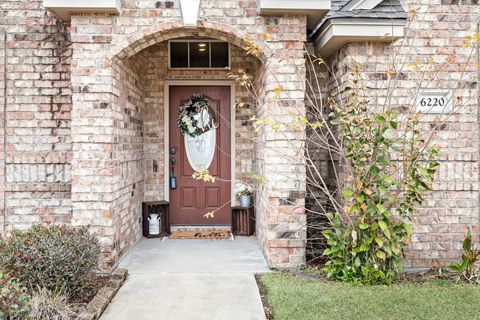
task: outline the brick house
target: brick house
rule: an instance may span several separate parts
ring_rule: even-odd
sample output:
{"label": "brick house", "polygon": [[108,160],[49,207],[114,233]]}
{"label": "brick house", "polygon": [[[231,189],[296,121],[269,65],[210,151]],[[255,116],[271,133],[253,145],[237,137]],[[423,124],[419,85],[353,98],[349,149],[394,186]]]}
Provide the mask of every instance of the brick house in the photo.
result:
{"label": "brick house", "polygon": [[[448,62],[450,66],[429,83],[432,90],[448,90],[447,80],[456,80],[462,105],[435,139],[443,148],[440,172],[433,192],[419,214],[412,247],[407,254],[406,267],[421,268],[445,264],[458,257],[466,227],[479,225],[479,142],[478,75],[474,63],[468,64],[469,50],[463,47],[465,36],[477,33],[480,11],[477,0],[407,0],[322,0],[300,1],[268,0],[98,0],[94,1],[48,0],[0,0],[0,101],[2,106],[0,168],[0,233],[6,236],[12,229],[24,229],[33,224],[50,222],[89,226],[104,246],[104,267],[109,270],[141,236],[142,202],[169,200],[172,225],[230,225],[230,204],[236,201],[233,192],[235,181],[251,181],[252,171],[263,176],[270,182],[255,193],[256,232],[270,267],[290,267],[304,264],[307,235],[305,204],[305,169],[301,159],[279,157],[275,150],[288,147],[279,134],[264,132],[255,140],[249,119],[264,113],[301,115],[305,113],[305,81],[293,70],[305,63],[303,41],[315,53],[325,58],[342,84],[349,77],[348,64],[357,61],[370,85],[369,93],[375,98],[382,88],[382,77],[387,71],[391,47],[403,46],[420,60],[432,58]],[[217,118],[216,150],[208,161],[212,173],[222,179],[208,186],[192,182],[192,156],[187,154],[177,123],[177,108],[198,91],[206,95]],[[229,70],[242,68],[259,80],[263,104],[255,107],[247,90],[228,77]],[[280,109],[273,103],[276,81],[283,83],[288,95]],[[400,80],[397,92],[399,99],[411,95],[413,77]],[[249,55],[243,50],[246,38],[256,47],[259,56]],[[205,219],[202,215],[210,208],[219,208],[215,218]],[[173,172],[178,178],[178,189],[172,189],[168,181]],[[305,138],[303,133],[289,132],[300,145]],[[412,9],[418,12],[416,19],[406,29]],[[249,108],[234,108],[238,102],[250,102]],[[402,42],[408,32],[416,34],[412,41]]]}

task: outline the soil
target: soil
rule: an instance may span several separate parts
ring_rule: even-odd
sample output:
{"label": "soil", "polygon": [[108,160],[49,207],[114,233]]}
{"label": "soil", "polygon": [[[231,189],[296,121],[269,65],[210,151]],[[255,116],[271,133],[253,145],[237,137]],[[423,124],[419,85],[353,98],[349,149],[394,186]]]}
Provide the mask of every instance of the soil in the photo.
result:
{"label": "soil", "polygon": [[109,276],[94,276],[87,286],[85,290],[85,294],[81,297],[75,298],[76,299],[71,299],[70,304],[73,309],[77,315],[81,314],[85,309],[90,301],[94,298],[98,291],[105,286],[108,282],[110,278]]}
{"label": "soil", "polygon": [[260,274],[256,274],[255,277],[260,294],[264,310],[267,320],[272,320],[273,318],[272,313],[272,309],[270,305],[268,303],[266,299],[266,288],[264,288],[259,278],[261,276]]}
{"label": "soil", "polygon": [[[468,283],[461,277],[456,273],[452,272],[445,268],[436,268],[423,271],[413,272],[404,272],[400,274],[399,278],[393,283],[398,285],[405,284],[415,284],[428,283],[434,281],[460,282],[464,283]],[[326,276],[321,270],[321,266],[311,266],[304,269],[299,270],[291,272],[293,274],[302,278],[309,280],[320,280],[326,282],[335,282],[337,281],[327,278]]]}

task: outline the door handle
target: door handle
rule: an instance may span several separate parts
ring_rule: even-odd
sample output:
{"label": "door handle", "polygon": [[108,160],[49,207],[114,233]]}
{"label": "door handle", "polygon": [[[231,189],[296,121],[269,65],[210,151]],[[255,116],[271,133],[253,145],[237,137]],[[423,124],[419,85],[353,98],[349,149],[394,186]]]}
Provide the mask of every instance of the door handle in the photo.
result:
{"label": "door handle", "polygon": [[170,160],[171,165],[174,166],[175,166],[176,162],[176,158],[175,157],[171,157]]}

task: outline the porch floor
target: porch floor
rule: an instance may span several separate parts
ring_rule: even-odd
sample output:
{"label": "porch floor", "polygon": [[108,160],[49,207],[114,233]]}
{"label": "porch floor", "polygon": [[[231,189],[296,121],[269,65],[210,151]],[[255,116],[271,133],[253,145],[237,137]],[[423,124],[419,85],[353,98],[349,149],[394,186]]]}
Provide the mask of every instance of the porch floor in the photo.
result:
{"label": "porch floor", "polygon": [[129,274],[127,280],[101,318],[103,320],[117,320],[130,319],[141,320],[172,319],[180,320],[184,319],[207,320],[225,319],[236,320],[264,320],[265,317],[254,274],[269,271],[257,240],[253,237],[238,237],[233,240],[179,240],[165,239],[162,243],[161,239],[143,239],[120,261],[120,267],[128,268]]}

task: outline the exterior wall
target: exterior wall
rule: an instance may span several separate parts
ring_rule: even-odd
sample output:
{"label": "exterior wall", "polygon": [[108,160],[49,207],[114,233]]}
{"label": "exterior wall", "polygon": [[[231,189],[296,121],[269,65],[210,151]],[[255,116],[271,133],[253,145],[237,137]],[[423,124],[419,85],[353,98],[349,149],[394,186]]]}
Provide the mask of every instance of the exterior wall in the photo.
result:
{"label": "exterior wall", "polygon": [[[0,234],[46,222],[89,225],[104,245],[104,268],[109,269],[140,236],[141,201],[164,199],[163,123],[164,79],[228,79],[227,71],[175,71],[167,69],[166,40],[185,37],[204,37],[220,39],[233,44],[232,67],[245,69],[257,78],[256,88],[262,102],[257,106],[242,87],[236,86],[236,102],[247,102],[249,107],[236,110],[236,180],[249,181],[251,171],[264,176],[269,183],[256,191],[257,233],[271,267],[292,267],[304,263],[306,235],[305,218],[305,168],[301,155],[291,151],[302,149],[305,134],[284,129],[277,132],[265,127],[255,139],[249,121],[252,116],[273,117],[278,120],[305,113],[303,71],[303,47],[299,41],[305,40],[306,18],[302,16],[258,16],[255,0],[202,0],[197,28],[184,27],[177,1],[124,0],[122,15],[73,16],[69,27],[42,9],[42,0],[0,0],[0,133]],[[426,61],[432,57],[447,65],[428,85],[437,88],[459,87],[456,103],[463,105],[437,133],[435,142],[442,146],[442,162],[434,192],[419,213],[413,246],[407,253],[406,267],[417,268],[444,265],[459,255],[461,242],[467,226],[475,226],[478,236],[478,92],[473,88],[477,79],[473,63],[461,77],[469,51],[462,47],[464,36],[475,33],[480,13],[476,0],[408,1],[405,9],[418,9],[418,18],[410,27],[412,35],[394,44],[401,57],[408,55],[414,60]],[[379,43],[353,43],[345,46],[331,59],[343,93],[349,79],[349,68],[354,60],[359,62],[369,86],[372,101],[382,100],[393,46]],[[399,110],[411,94],[417,76],[405,73],[395,92]],[[247,56],[241,51],[247,37],[255,45],[258,57]],[[275,91],[280,85],[283,91],[279,98]],[[434,121],[426,118],[425,129]],[[332,81],[324,85],[332,90]],[[324,159],[319,152],[319,166]],[[266,33],[274,37],[268,42]]]}
{"label": "exterior wall", "polygon": [[[421,62],[426,63],[432,59],[436,61],[433,72],[428,73],[422,82],[422,72],[415,73],[407,70],[413,68],[405,67],[401,70],[400,78],[394,84],[392,108],[397,112],[403,113],[412,105],[416,87],[421,83],[421,89],[454,89],[454,101],[455,111],[444,126],[436,130],[433,143],[440,145],[441,163],[436,180],[433,185],[434,190],[429,196],[424,207],[419,210],[412,245],[406,253],[405,267],[411,269],[444,266],[461,256],[461,243],[465,236],[467,227],[472,227],[477,237],[479,229],[479,153],[478,92],[475,85],[478,79],[475,59],[468,61],[468,56],[472,53],[472,49],[463,47],[465,36],[477,33],[477,24],[480,18],[480,7],[476,5],[448,5],[442,5],[441,1],[406,1],[405,10],[417,9],[417,17],[409,24],[406,38],[398,41],[392,45],[379,43],[353,43],[345,45],[331,60],[344,93],[344,84],[351,80],[350,72],[354,62],[359,63],[366,87],[370,88],[365,92],[373,105],[382,105],[385,101],[390,77],[387,71],[392,70],[392,53],[397,52],[397,68],[405,60],[409,63]],[[429,131],[436,121],[436,115],[425,115],[422,120],[422,127]]]}
{"label": "exterior wall", "polygon": [[[141,237],[141,220],[142,204],[144,197],[145,170],[143,149],[144,143],[144,103],[145,91],[142,78],[144,61],[138,56],[133,56],[122,64],[114,66],[114,74],[116,94],[113,103],[120,118],[114,120],[117,140],[112,146],[111,152],[116,154],[117,160],[116,168],[112,183],[115,187],[115,199],[111,213],[104,214],[105,223],[109,225],[111,218],[115,234],[113,244],[114,260],[120,257]],[[98,174],[102,174],[102,168]]]}
{"label": "exterior wall", "polygon": [[70,80],[70,66],[71,48],[67,28],[43,10],[41,0],[31,1],[0,1],[0,84],[1,124],[0,163],[1,167],[0,182],[0,234],[7,233],[14,228],[25,229],[33,223],[53,222],[60,223],[69,223],[72,215],[71,202],[71,176],[70,171],[71,149],[70,126],[71,97]]}
{"label": "exterior wall", "polygon": [[[242,1],[234,0],[202,1],[198,26],[194,28],[183,26],[177,2],[167,1],[154,2],[124,0],[122,13],[119,17],[101,16],[73,16],[70,29],[73,46],[72,73],[73,100],[72,129],[73,145],[72,186],[73,224],[78,225],[89,225],[106,246],[104,267],[108,269],[134,240],[137,230],[133,225],[138,217],[136,209],[141,200],[125,200],[134,180],[143,181],[146,200],[161,196],[163,186],[162,131],[153,123],[161,118],[162,107],[161,68],[166,66],[165,51],[154,51],[167,40],[184,37],[204,37],[224,40],[241,48],[245,45],[245,39],[250,37],[258,50],[258,57],[265,65],[265,71],[258,76],[263,82],[261,93],[264,103],[256,111],[259,115],[267,111],[280,117],[291,113],[304,115],[304,85],[292,65],[291,59],[302,67],[304,50],[297,40],[305,40],[306,18],[302,16],[280,17],[267,17],[257,16],[256,0]],[[289,159],[278,157],[277,148],[292,148],[281,135],[290,134],[301,147],[303,134],[286,132],[264,132],[254,145],[238,137],[240,179],[246,178],[252,159],[247,159],[256,147],[257,172],[269,180],[269,187],[257,192],[257,232],[271,267],[285,267],[296,266],[304,262],[305,233],[304,202],[304,167],[299,157]],[[139,88],[145,92],[143,103],[145,111],[142,125],[146,143],[144,147],[146,172],[143,177],[134,169],[130,174],[130,184],[123,182],[121,168],[133,158],[134,150],[125,151],[121,141],[132,133],[126,129],[119,89],[123,81],[120,70],[124,70],[126,61],[137,55],[148,59],[147,68],[141,75],[147,75]],[[183,79],[227,78],[225,72],[171,71],[166,74],[166,78]],[[256,109],[240,111],[236,121],[241,123],[242,131],[246,130],[246,120]],[[287,97],[278,102],[273,91],[279,83],[284,84]],[[274,34],[274,41],[265,44],[265,31]],[[131,240],[125,240],[123,233],[132,234]],[[239,99],[247,94],[238,89]],[[234,63],[239,63],[240,55],[234,57]],[[153,172],[155,159],[158,172]]]}

